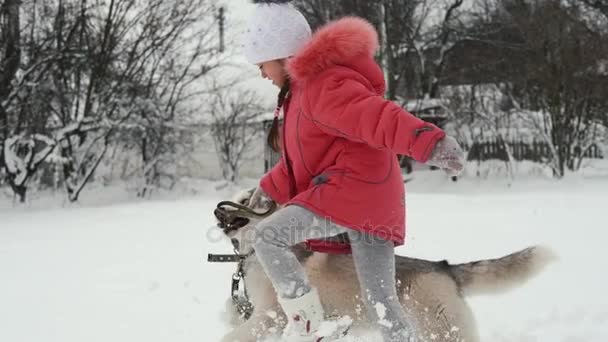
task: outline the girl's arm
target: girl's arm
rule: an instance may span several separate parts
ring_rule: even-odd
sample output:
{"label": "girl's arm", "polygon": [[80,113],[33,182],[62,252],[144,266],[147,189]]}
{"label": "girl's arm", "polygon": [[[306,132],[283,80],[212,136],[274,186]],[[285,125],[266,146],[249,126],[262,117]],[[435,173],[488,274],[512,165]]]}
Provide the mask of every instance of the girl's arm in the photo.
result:
{"label": "girl's arm", "polygon": [[260,181],[260,186],[265,193],[273,200],[279,204],[283,204],[289,200],[289,177],[282,157],[277,164],[269,171],[264,175]]}
{"label": "girl's arm", "polygon": [[426,162],[437,142],[445,137],[445,133],[439,128],[412,115],[394,103],[385,99],[369,90],[360,80],[361,76],[353,72],[352,77],[345,76],[343,72],[339,77],[334,73],[327,73],[318,77],[313,83],[307,87],[308,93],[304,100],[305,110],[321,129],[326,133],[365,143],[378,148],[389,148],[397,154],[409,156],[420,162]]}

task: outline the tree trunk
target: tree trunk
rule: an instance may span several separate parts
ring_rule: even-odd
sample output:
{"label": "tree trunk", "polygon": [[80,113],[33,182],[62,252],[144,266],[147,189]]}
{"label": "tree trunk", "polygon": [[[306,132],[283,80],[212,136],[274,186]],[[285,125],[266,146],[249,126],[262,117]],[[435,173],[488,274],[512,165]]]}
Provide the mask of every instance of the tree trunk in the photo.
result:
{"label": "tree trunk", "polygon": [[388,35],[386,23],[387,17],[385,5],[381,0],[378,5],[379,10],[378,12],[380,17],[379,20],[380,25],[379,29],[380,51],[380,58],[381,64],[384,74],[385,80],[388,81],[391,76],[390,74],[391,72],[388,60],[389,58]]}
{"label": "tree trunk", "polygon": [[19,203],[24,203],[26,202],[26,198],[27,188],[25,185],[15,185],[15,184],[11,182],[11,187],[15,195],[18,197]]}
{"label": "tree trunk", "polygon": [[5,0],[0,7],[0,23],[4,23],[0,27],[0,35],[2,35],[0,41],[5,41],[4,54],[0,68],[3,72],[0,75],[0,143],[3,145],[4,140],[7,139],[9,133],[7,108],[2,107],[1,102],[8,97],[12,89],[11,84],[19,68],[21,58],[20,37],[20,0]]}

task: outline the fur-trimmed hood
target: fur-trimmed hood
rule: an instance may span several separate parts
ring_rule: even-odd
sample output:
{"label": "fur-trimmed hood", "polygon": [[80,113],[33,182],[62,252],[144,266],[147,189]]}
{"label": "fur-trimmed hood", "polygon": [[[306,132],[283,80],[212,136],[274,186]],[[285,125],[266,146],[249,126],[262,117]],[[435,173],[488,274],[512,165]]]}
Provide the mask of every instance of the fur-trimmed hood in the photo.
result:
{"label": "fur-trimmed hood", "polygon": [[287,69],[291,78],[298,81],[306,81],[335,66],[342,66],[350,68],[360,73],[369,80],[378,93],[385,93],[385,82],[382,71],[374,60],[374,55],[379,47],[377,31],[371,24],[362,18],[354,17],[347,17],[330,23],[317,30],[309,41],[288,61]]}

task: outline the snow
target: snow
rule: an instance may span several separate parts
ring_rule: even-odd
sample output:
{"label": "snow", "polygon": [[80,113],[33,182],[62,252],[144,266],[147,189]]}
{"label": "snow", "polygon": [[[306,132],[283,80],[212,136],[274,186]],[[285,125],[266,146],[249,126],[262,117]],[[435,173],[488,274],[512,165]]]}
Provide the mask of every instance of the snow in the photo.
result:
{"label": "snow", "polygon": [[[217,201],[227,198],[235,190],[227,188],[219,192],[209,183],[194,197],[61,208],[12,208],[3,202],[0,209],[0,341],[92,342],[97,341],[218,341],[227,329],[221,317],[230,289],[229,284],[234,265],[206,263],[206,253],[230,253],[231,247],[214,228],[212,211]],[[571,177],[561,181],[529,179],[507,184],[497,180],[467,179],[454,183],[437,173],[418,172],[416,181],[408,184],[408,244],[397,249],[398,254],[457,262],[499,256],[532,244],[543,243],[555,249],[561,259],[538,277],[506,295],[470,298],[483,340],[500,342],[575,341],[601,342],[608,340],[608,298],[605,294],[606,277],[603,272],[608,266],[608,253],[605,246],[608,235],[605,228],[605,199],[608,192],[608,178],[597,176],[591,178]]]}
{"label": "snow", "polygon": [[17,143],[21,136],[13,136],[6,139],[4,143],[4,156],[7,170],[10,172],[15,174],[20,173],[26,173],[26,166],[23,160],[17,156],[14,150],[13,146]]}
{"label": "snow", "polygon": [[[212,212],[218,201],[233,197],[234,187],[220,188],[214,181],[195,184],[188,180],[177,185],[186,196],[163,194],[163,200],[136,200],[122,187],[104,188],[95,183],[86,189],[80,204],[70,205],[64,201],[65,194],[31,194],[28,206],[15,208],[11,199],[0,194],[0,341],[23,342],[138,341],[155,342],[218,341],[227,331],[222,315],[230,293],[230,282],[235,265],[206,263],[207,253],[231,253],[232,247],[215,227]],[[408,244],[397,249],[398,254],[433,259],[447,259],[453,263],[500,256],[532,244],[543,243],[556,250],[561,259],[538,277],[508,294],[470,298],[478,323],[482,341],[503,342],[602,342],[608,340],[608,297],[605,293],[606,277],[603,272],[608,266],[607,233],[604,213],[608,191],[608,164],[559,180],[546,179],[547,170],[530,163],[518,164],[518,180],[505,180],[501,162],[469,166],[467,178],[455,183],[439,173],[417,172],[408,187],[407,205]],[[257,91],[272,109],[278,90],[258,75],[255,67],[247,63],[236,47],[229,70],[222,69],[223,76],[243,79],[246,86]],[[237,36],[243,28],[242,22],[252,7],[248,0],[222,0],[227,7],[228,35]],[[22,160],[9,148],[5,153],[9,172],[25,169]],[[208,174],[210,155],[203,154],[202,173]],[[433,107],[442,104],[425,101],[418,106]],[[378,342],[366,335],[358,341]]]}
{"label": "snow", "polygon": [[443,99],[437,99],[425,98],[423,99],[419,99],[409,100],[404,103],[405,109],[411,112],[423,112],[428,110],[437,109],[442,109],[447,107],[447,101]]}
{"label": "snow", "polygon": [[[336,320],[329,320],[322,322],[317,331],[318,336],[331,337],[337,338],[341,341],[345,340],[349,340],[349,338],[342,338],[345,330],[346,332],[353,323],[353,319],[348,316],[343,316]],[[351,342],[349,341],[343,341],[346,342]]]}
{"label": "snow", "polygon": [[384,304],[382,303],[376,303],[374,307],[379,320],[376,322],[381,325],[390,328],[394,325],[390,322],[391,321],[386,320],[386,310],[387,310]]}

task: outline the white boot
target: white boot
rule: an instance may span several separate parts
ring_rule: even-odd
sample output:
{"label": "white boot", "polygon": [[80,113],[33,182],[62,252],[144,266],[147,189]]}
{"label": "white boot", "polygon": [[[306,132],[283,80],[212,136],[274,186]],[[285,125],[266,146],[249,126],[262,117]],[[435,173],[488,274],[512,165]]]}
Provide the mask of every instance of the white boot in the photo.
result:
{"label": "white boot", "polygon": [[288,322],[282,337],[282,341],[287,342],[308,342],[331,341],[344,335],[353,321],[348,317],[343,317],[338,320],[326,321],[323,308],[316,288],[299,298],[291,299],[278,299],[287,316]]}

